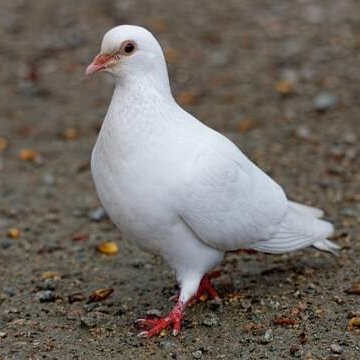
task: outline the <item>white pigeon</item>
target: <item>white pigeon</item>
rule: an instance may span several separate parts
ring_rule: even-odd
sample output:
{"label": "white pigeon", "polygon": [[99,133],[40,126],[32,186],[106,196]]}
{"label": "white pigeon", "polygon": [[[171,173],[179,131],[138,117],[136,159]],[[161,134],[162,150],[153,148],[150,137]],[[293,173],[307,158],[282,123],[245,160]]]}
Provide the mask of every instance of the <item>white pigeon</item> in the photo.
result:
{"label": "white pigeon", "polygon": [[145,318],[137,320],[143,337],[159,334],[164,328],[171,327],[175,336],[179,332],[185,306],[206,292],[212,298],[219,299],[206,273],[220,262],[227,251],[242,249],[252,249],[268,253],[278,254],[313,246],[321,250],[335,252],[339,247],[326,239],[334,232],[331,223],[318,219],[324,214],[321,210],[293,202],[288,200],[282,188],[256,166],[227,138],[206,126],[180,107],[173,98],[170,87],[165,59],[160,45],[151,33],[142,27],[127,25],[122,25],[109,30],[102,40],[101,51],[86,69],[87,76],[103,70],[113,75],[115,82],[115,90],[92,154],[91,162],[92,174],[100,201],[110,217],[126,237],[136,242],[141,248],[163,257],[175,272],[180,289],[176,305],[165,318]]}

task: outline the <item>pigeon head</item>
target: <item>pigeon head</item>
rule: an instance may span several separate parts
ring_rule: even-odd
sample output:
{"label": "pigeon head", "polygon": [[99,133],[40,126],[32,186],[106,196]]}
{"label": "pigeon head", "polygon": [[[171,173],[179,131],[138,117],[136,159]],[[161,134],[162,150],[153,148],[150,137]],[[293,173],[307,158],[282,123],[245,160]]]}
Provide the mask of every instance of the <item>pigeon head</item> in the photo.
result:
{"label": "pigeon head", "polygon": [[127,79],[132,80],[136,77],[150,76],[159,81],[159,77],[163,77],[167,78],[167,71],[164,56],[161,47],[153,35],[147,30],[139,26],[127,25],[122,25],[110,29],[104,36],[102,41],[100,53],[95,57],[86,70],[86,75],[91,75],[100,71],[105,71],[110,73],[120,82]]}

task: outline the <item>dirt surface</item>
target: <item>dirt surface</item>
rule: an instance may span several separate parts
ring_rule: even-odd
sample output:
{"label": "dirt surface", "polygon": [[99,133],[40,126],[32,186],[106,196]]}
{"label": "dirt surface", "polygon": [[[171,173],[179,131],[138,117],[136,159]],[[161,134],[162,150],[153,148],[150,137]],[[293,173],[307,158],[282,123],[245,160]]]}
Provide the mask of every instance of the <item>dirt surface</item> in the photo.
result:
{"label": "dirt surface", "polygon": [[[128,0],[50,1],[2,0],[0,10],[0,99],[0,356],[2,360],[25,359],[360,359],[360,353],[360,303],[359,286],[348,293],[343,292],[360,280],[360,190],[359,153],[360,45],[359,0],[302,0],[152,1]],[[101,37],[108,28],[123,23],[141,24],[153,31],[166,51],[173,91],[180,103],[195,115],[236,142],[248,156],[278,181],[292,199],[322,207],[336,226],[335,240],[344,248],[338,258],[309,249],[281,256],[259,254],[231,254],[221,263],[222,274],[213,282],[224,299],[221,306],[205,301],[187,310],[181,334],[175,338],[165,333],[161,338],[139,339],[133,321],[151,309],[165,314],[171,306],[167,299],[176,292],[175,280],[169,268],[159,259],[144,253],[122,236],[106,218],[96,221],[88,214],[99,206],[89,171],[89,156],[112,93],[112,80],[104,74],[84,80],[84,68],[98,51]],[[96,252],[95,247],[105,240],[116,241],[120,251],[113,257]],[[101,288],[113,288],[114,292],[105,300],[93,303],[86,301],[92,292]]]}

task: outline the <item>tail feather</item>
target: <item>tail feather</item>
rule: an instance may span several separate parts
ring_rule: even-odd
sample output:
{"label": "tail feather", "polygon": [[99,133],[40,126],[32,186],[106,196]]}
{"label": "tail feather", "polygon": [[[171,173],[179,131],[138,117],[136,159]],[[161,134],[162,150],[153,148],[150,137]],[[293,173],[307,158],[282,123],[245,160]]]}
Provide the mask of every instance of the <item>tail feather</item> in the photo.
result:
{"label": "tail feather", "polygon": [[295,202],[291,201],[289,201],[289,206],[300,212],[316,218],[322,218],[324,215],[324,211],[315,207],[310,206]]}
{"label": "tail feather", "polygon": [[334,255],[338,256],[338,252],[341,248],[341,247],[334,243],[326,239],[323,239],[314,243],[313,244],[314,247],[320,250],[330,252]]}
{"label": "tail feather", "polygon": [[278,232],[270,239],[261,241],[255,244],[252,249],[256,250],[276,254],[298,250],[309,246],[313,246],[320,250],[336,253],[340,248],[339,246],[326,239],[333,234],[334,228],[332,224],[319,218],[321,210],[300,204],[290,202],[288,211],[281,223]]}

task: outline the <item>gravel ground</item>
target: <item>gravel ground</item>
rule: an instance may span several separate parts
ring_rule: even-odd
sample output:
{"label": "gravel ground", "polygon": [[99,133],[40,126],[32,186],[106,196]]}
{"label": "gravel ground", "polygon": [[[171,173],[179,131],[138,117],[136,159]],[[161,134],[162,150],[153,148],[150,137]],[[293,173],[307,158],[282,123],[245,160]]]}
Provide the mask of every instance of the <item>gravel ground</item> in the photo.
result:
{"label": "gravel ground", "polygon": [[[0,11],[0,99],[0,359],[308,359],[360,359],[360,261],[360,174],[359,169],[360,29],[358,0],[256,0],[196,1],[126,0],[50,1],[2,0]],[[103,33],[114,25],[124,23],[142,24],[154,32],[165,49],[174,93],[181,104],[195,115],[236,142],[248,156],[285,187],[291,199],[323,207],[336,226],[335,240],[344,248],[338,258],[309,249],[281,256],[258,254],[230,254],[221,264],[222,274],[213,281],[223,298],[222,306],[204,301],[188,309],[181,334],[175,338],[167,334],[159,338],[138,339],[132,322],[148,310],[164,313],[172,306],[167,300],[176,290],[173,274],[161,260],[142,252],[121,235],[101,212],[90,213],[99,207],[89,171],[89,156],[112,92],[112,80],[104,75],[84,80],[84,68],[97,52]],[[102,241],[114,241],[119,247],[118,253],[111,256],[94,250]],[[113,288],[113,293],[108,298],[94,303],[89,297],[100,288]]]}

